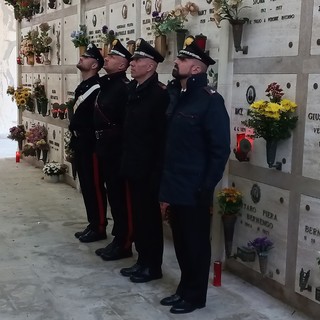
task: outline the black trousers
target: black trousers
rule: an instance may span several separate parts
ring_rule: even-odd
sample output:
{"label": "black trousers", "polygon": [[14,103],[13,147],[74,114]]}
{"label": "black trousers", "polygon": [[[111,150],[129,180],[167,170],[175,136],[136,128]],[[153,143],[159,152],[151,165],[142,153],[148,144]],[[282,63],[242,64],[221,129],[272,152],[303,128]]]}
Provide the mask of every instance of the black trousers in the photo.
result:
{"label": "black trousers", "polygon": [[107,196],[111,211],[111,214],[114,222],[112,232],[114,239],[113,241],[118,245],[125,248],[130,248],[132,244],[132,218],[128,211],[127,204],[127,196],[126,183],[124,178],[120,176],[120,152],[115,148],[109,148],[106,146],[104,150],[108,152],[107,154],[100,152],[98,153],[98,157],[102,166],[103,178],[107,192]]}
{"label": "black trousers", "polygon": [[144,267],[148,267],[156,271],[161,270],[163,251],[163,230],[162,219],[158,197],[159,183],[150,177],[147,177],[142,179],[129,179],[128,184],[130,195],[129,204],[131,207],[133,219],[133,235],[136,249],[138,253],[138,264]]}
{"label": "black trousers", "polygon": [[206,301],[211,256],[210,233],[210,212],[209,207],[187,206],[170,205],[170,215],[173,238],[176,255],[181,272],[181,278],[176,293],[188,302],[198,305],[204,305]]}
{"label": "black trousers", "polygon": [[106,232],[106,209],[107,205],[106,196],[106,192],[101,175],[101,170],[96,153],[87,151],[85,147],[82,149],[78,148],[75,152],[75,163],[78,176],[83,197],[90,229],[103,234]]}

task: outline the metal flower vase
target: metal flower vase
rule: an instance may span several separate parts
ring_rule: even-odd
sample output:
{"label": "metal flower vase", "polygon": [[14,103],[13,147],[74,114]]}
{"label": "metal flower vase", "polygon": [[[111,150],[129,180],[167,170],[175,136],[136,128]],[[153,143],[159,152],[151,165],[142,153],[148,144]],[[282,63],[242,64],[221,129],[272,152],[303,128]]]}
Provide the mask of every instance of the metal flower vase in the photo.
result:
{"label": "metal flower vase", "polygon": [[276,140],[266,140],[266,150],[267,162],[270,168],[272,167],[275,161],[276,153],[277,149],[277,145],[278,141]]}
{"label": "metal flower vase", "polygon": [[242,51],[244,55],[248,53],[248,46],[245,46],[241,47],[241,43],[243,30],[243,26],[246,22],[246,20],[231,20],[229,21],[232,27],[233,33],[235,52]]}
{"label": "metal flower vase", "polygon": [[260,271],[263,276],[265,276],[267,272],[268,258],[268,254],[265,252],[260,252],[262,253],[258,253],[258,258]]}
{"label": "metal flower vase", "polygon": [[188,31],[187,29],[177,29],[176,32],[176,38],[177,48],[177,52],[178,52],[183,49],[185,39]]}
{"label": "metal flower vase", "polygon": [[47,161],[48,151],[48,150],[42,150],[42,159],[40,160],[42,160],[45,165]]}
{"label": "metal flower vase", "polygon": [[37,148],[36,151],[36,155],[38,162],[40,159],[41,153],[41,149]]}
{"label": "metal flower vase", "polygon": [[164,57],[166,56],[167,46],[167,42],[166,35],[155,36],[155,49]]}
{"label": "metal flower vase", "polygon": [[38,113],[44,115],[42,116],[46,116],[47,114],[48,102],[45,98],[45,100],[40,99],[36,99],[36,101]]}
{"label": "metal flower vase", "polygon": [[46,52],[44,52],[43,55],[44,59],[43,57],[43,64],[46,65],[51,65],[51,60],[49,60],[49,54],[50,52],[48,51]]}
{"label": "metal flower vase", "polygon": [[225,247],[225,253],[227,258],[230,258],[232,251],[233,240],[234,230],[235,224],[237,219],[237,215],[233,214],[225,214],[223,215],[222,216],[222,220],[224,233]]}
{"label": "metal flower vase", "polygon": [[23,140],[19,139],[18,142],[18,147],[19,151],[22,151],[23,144]]}
{"label": "metal flower vase", "polygon": [[282,168],[282,163],[280,162],[276,162],[275,164],[275,161],[277,149],[278,140],[270,139],[266,139],[266,155],[267,161],[269,168],[276,168],[277,170],[281,170]]}

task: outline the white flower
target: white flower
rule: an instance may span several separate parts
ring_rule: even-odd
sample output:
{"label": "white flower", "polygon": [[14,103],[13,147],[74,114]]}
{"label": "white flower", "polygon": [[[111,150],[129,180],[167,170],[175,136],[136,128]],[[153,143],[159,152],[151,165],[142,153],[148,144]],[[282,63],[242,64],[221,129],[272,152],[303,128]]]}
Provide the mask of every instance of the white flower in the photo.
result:
{"label": "white flower", "polygon": [[66,165],[54,162],[50,162],[52,163],[47,163],[43,168],[43,172],[44,174],[49,176],[56,175],[65,174],[63,173],[67,172],[67,167]]}

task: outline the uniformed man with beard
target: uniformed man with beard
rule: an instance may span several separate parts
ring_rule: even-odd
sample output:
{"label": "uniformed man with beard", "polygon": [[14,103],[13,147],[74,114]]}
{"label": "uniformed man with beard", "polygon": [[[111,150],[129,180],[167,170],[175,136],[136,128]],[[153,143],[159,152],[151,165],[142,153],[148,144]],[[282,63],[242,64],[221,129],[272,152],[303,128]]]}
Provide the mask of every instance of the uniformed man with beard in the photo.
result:
{"label": "uniformed man with beard", "polygon": [[192,37],[186,39],[185,49],[180,50],[171,75],[176,79],[167,86],[170,96],[170,104],[167,111],[168,127],[164,167],[160,189],[161,210],[164,215],[170,205],[169,215],[172,231],[175,251],[181,271],[181,276],[179,284],[174,294],[161,300],[161,304],[171,306],[170,312],[177,314],[188,313],[205,306],[207,290],[211,255],[210,238],[210,208],[212,204],[214,188],[222,177],[230,151],[230,130],[229,117],[225,107],[223,98],[213,89],[207,86],[207,68],[216,62],[197,46]]}
{"label": "uniformed man with beard", "polygon": [[113,226],[112,233],[114,237],[113,241],[104,248],[100,248],[96,250],[96,254],[106,261],[112,260],[116,260],[132,256],[132,225],[131,221],[132,217],[128,215],[126,200],[126,194],[125,181],[120,175],[120,167],[125,109],[128,97],[128,85],[129,81],[126,76],[126,72],[132,55],[121,43],[117,38],[112,44],[112,47],[109,53],[105,58],[104,69],[108,74],[100,78],[101,89],[97,97],[94,114],[94,120],[96,140],[96,149],[103,171],[103,179],[105,183],[107,191],[107,196],[113,219]]}
{"label": "uniformed man with beard", "polygon": [[75,112],[70,122],[69,129],[72,134],[70,146],[74,151],[75,155],[75,164],[78,175],[89,224],[83,231],[76,232],[74,236],[82,242],[92,242],[104,239],[106,238],[106,194],[101,177],[101,172],[95,148],[96,137],[93,118],[95,101],[100,88],[98,71],[103,67],[104,60],[98,48],[93,44],[89,44],[85,52],[80,58],[77,67],[81,72],[82,81],[75,90]]}

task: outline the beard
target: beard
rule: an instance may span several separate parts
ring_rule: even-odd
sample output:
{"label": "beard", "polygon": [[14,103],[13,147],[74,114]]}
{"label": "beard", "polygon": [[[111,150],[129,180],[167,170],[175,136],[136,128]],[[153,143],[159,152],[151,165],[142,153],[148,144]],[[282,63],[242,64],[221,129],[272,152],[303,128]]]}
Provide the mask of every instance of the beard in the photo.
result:
{"label": "beard", "polygon": [[80,71],[83,71],[83,67],[79,61],[76,66]]}
{"label": "beard", "polygon": [[179,68],[177,64],[175,64],[173,69],[172,71],[172,75],[175,79],[180,80],[182,80],[188,78],[188,75],[184,75],[180,73]]}

